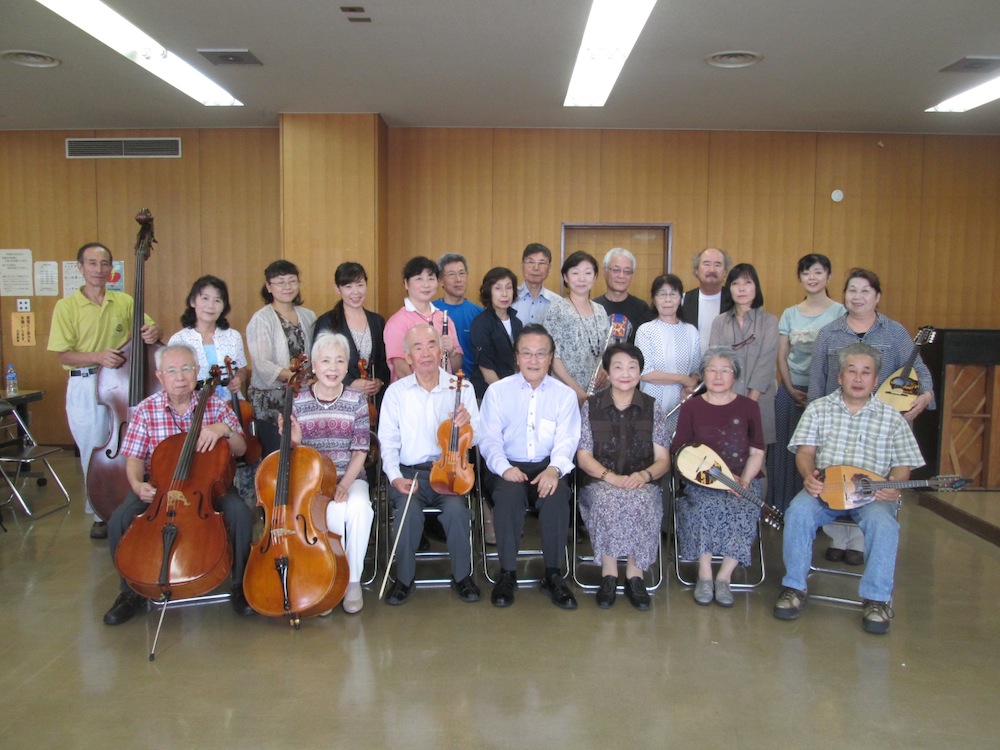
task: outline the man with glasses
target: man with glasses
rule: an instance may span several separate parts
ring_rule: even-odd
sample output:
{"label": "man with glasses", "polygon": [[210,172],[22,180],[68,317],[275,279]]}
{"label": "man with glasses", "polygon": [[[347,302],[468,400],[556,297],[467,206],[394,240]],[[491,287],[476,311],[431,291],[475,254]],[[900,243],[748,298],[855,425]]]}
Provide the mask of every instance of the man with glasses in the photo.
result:
{"label": "man with glasses", "polygon": [[[97,403],[97,375],[100,367],[119,368],[127,362],[121,350],[132,336],[132,321],[134,301],[130,295],[105,288],[113,269],[112,252],[105,246],[95,241],[82,245],[77,254],[77,267],[85,283],[75,293],[58,301],[54,307],[48,350],[58,352],[59,362],[69,374],[66,396],[66,409],[69,426],[79,451],[86,491],[86,477],[92,453],[110,434],[106,410]],[[160,338],[160,329],[148,314],[139,334],[146,344],[155,344]],[[95,516],[90,532],[90,538],[103,539],[108,537],[106,520]],[[85,504],[85,513],[95,514],[88,497]]]}
{"label": "man with glasses", "polygon": [[550,270],[552,261],[552,253],[545,245],[538,243],[529,243],[522,252],[522,272],[523,282],[517,289],[512,307],[516,311],[518,319],[525,325],[542,323],[549,305],[561,297],[543,286]]}
{"label": "man with glasses", "polygon": [[469,277],[467,260],[463,255],[456,253],[446,253],[438,260],[439,280],[443,294],[442,298],[434,301],[434,307],[448,313],[450,332],[457,338],[462,351],[462,369],[467,378],[474,370],[474,352],[470,338],[471,323],[484,309],[465,297]]}
{"label": "man with glasses", "polygon": [[634,343],[635,333],[639,326],[651,319],[650,306],[643,300],[628,293],[636,267],[636,259],[629,250],[622,248],[612,248],[603,259],[604,276],[607,289],[606,293],[593,301],[605,308],[612,325],[612,343]]}
{"label": "man with glasses", "polygon": [[701,341],[701,349],[703,353],[709,346],[712,322],[720,314],[728,311],[729,307],[723,307],[722,289],[728,273],[733,264],[730,256],[722,249],[709,247],[693,256],[693,272],[700,286],[685,293],[683,303],[684,320],[698,328]]}
{"label": "man with glasses", "polygon": [[523,328],[513,346],[519,372],[490,385],[483,400],[479,446],[485,466],[484,484],[493,504],[495,529],[501,572],[491,595],[491,602],[498,607],[511,606],[517,586],[516,563],[526,510],[531,506],[538,510],[545,570],[541,590],[549,594],[554,605],[564,609],[576,609],[577,603],[560,572],[569,524],[571,491],[567,476],[573,467],[581,429],[579,405],[574,391],[550,375],[555,346],[553,339],[543,326],[532,324]]}
{"label": "man with glasses", "polygon": [[[195,391],[198,369],[195,352],[184,343],[165,346],[156,353],[156,376],[164,389],[139,403],[129,424],[121,449],[127,458],[126,473],[131,489],[120,506],[113,512],[108,522],[110,551],[113,562],[122,537],[136,517],[146,511],[158,492],[148,477],[150,460],[156,447],[169,437],[189,431],[198,402],[198,395]],[[251,545],[252,515],[248,506],[230,485],[216,504],[224,516],[233,553],[231,604],[236,612],[244,616],[254,614],[243,594],[242,578]],[[233,456],[240,457],[246,450],[246,442],[238,419],[228,403],[213,393],[208,400],[197,439],[196,450],[207,453],[222,439],[228,444]],[[129,588],[125,580],[120,579],[120,595],[104,617],[104,623],[112,626],[124,623],[146,607],[146,599]],[[150,550],[151,555],[160,555],[161,550]]]}

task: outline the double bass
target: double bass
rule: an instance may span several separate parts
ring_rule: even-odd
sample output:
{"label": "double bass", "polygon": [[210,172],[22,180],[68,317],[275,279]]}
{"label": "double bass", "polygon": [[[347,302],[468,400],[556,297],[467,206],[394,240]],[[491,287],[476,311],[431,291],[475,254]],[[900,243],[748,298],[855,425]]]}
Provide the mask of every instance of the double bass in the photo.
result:
{"label": "double bass", "polygon": [[[235,461],[226,440],[218,440],[210,451],[198,452],[196,448],[205,411],[220,376],[220,369],[214,365],[210,380],[204,385],[188,432],[176,434],[164,440],[154,449],[150,461],[150,481],[157,489],[156,495],[145,512],[133,521],[123,536],[115,554],[115,564],[121,575],[133,590],[145,597],[164,602],[159,625],[171,600],[191,598],[210,592],[226,580],[232,567],[233,555],[223,514],[214,510],[215,503],[231,487],[235,472]],[[159,632],[158,626],[149,659],[153,661]]]}
{"label": "double bass", "polygon": [[250,606],[259,613],[274,617],[287,617],[294,628],[299,630],[301,618],[322,614],[334,608],[344,598],[349,578],[348,562],[339,536],[326,529],[326,505],[333,499],[337,481],[336,468],[330,459],[309,446],[292,447],[290,427],[294,397],[305,380],[305,356],[292,359],[289,368],[293,374],[287,383],[283,408],[280,449],[264,458],[255,477],[258,513],[263,517],[263,533],[252,545],[244,576],[244,593]]}
{"label": "double bass", "polygon": [[[256,435],[256,429],[254,419],[254,410],[251,404],[240,398],[238,392],[230,392],[231,406],[242,427],[247,445],[242,461],[246,465],[251,466],[259,461],[262,455],[262,446],[259,439]],[[227,384],[234,376],[234,370],[231,357],[226,356],[225,363],[227,378],[223,385]]]}
{"label": "double bass", "polygon": [[144,323],[144,267],[155,241],[153,217],[147,208],[142,208],[135,218],[140,226],[135,245],[135,278],[133,296],[132,337],[120,350],[128,365],[117,368],[102,367],[98,373],[97,388],[97,403],[107,411],[110,429],[106,439],[95,448],[90,457],[87,475],[87,492],[96,513],[106,522],[123,500],[130,488],[125,472],[126,459],[120,451],[128,423],[135,408],[146,396],[159,391],[161,387],[155,376],[155,352],[161,345],[146,345],[139,334]]}
{"label": "double bass", "polygon": [[467,458],[474,439],[473,428],[469,423],[460,427],[456,425],[454,416],[461,405],[461,397],[464,380],[463,371],[457,370],[454,387],[456,394],[452,419],[444,420],[439,426],[437,436],[442,450],[441,457],[432,464],[429,480],[432,488],[439,494],[462,495],[468,494],[473,488],[475,481],[474,470]]}

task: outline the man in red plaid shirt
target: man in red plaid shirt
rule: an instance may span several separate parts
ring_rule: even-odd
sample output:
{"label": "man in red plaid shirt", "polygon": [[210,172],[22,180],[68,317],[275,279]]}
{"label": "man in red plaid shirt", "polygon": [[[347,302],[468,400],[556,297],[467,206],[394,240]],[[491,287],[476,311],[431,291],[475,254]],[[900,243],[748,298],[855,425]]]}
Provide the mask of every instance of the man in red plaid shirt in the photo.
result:
{"label": "man in red plaid shirt", "polygon": [[[187,345],[169,345],[157,352],[157,377],[164,390],[147,398],[137,406],[129,424],[121,450],[127,457],[126,472],[131,489],[124,501],[114,512],[108,522],[110,550],[113,562],[119,541],[136,516],[144,512],[156,495],[156,489],[148,480],[149,461],[156,447],[170,436],[189,431],[198,400],[195,390],[198,368],[195,353]],[[231,605],[241,615],[254,614],[243,595],[242,578],[251,543],[252,515],[247,505],[230,487],[216,505],[223,513],[234,552],[232,574],[233,582]],[[239,421],[228,403],[213,394],[208,401],[196,445],[198,452],[211,451],[219,440],[226,440],[234,456],[239,457],[246,451],[246,443]],[[123,578],[120,583],[121,593],[104,617],[105,625],[123,624],[147,606],[145,598],[131,591]]]}

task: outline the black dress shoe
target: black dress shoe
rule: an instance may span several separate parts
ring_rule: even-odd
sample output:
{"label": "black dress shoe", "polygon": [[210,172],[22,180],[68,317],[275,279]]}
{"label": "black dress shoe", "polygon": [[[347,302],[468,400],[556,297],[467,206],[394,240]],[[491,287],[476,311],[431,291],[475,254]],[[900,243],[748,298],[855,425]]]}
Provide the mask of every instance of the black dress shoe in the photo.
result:
{"label": "black dress shoe", "polygon": [[577,608],[577,602],[561,575],[555,575],[551,575],[542,581],[540,590],[545,593],[549,593],[553,604],[563,609],[572,610]]}
{"label": "black dress shoe", "polygon": [[146,609],[147,599],[134,592],[128,591],[120,594],[113,605],[104,616],[103,621],[106,625],[113,626],[126,622],[140,612]]}
{"label": "black dress shoe", "polygon": [[645,611],[649,609],[650,605],[650,597],[646,589],[643,579],[637,576],[626,580],[624,588],[625,596],[635,608],[641,611]]}
{"label": "black dress shoe", "polygon": [[453,580],[451,586],[463,601],[472,603],[480,600],[481,593],[479,588],[473,581],[470,575],[457,582]]}
{"label": "black dress shoe", "polygon": [[842,562],[845,558],[845,550],[840,548],[828,547],[825,553],[825,560],[832,562]]}
{"label": "black dress shoe", "polygon": [[92,523],[89,535],[91,539],[108,539],[108,531],[106,521],[97,520]]}
{"label": "black dress shoe", "polygon": [[392,605],[400,605],[406,602],[413,588],[412,582],[409,586],[398,581],[396,581],[393,586],[386,600],[387,604]]}
{"label": "black dress shoe", "polygon": [[616,576],[607,575],[603,577],[598,591],[596,595],[596,603],[599,608],[606,609],[610,608],[615,602],[617,594],[617,584],[618,580]]}
{"label": "black dress shoe", "polygon": [[854,566],[859,566],[864,565],[865,560],[864,557],[864,552],[859,550],[847,550],[844,555],[844,561],[847,565]]}
{"label": "black dress shoe", "polygon": [[233,609],[236,613],[242,616],[251,616],[255,614],[255,610],[249,604],[246,598],[241,583],[233,586],[230,593],[230,602]]}
{"label": "black dress shoe", "polygon": [[514,603],[514,593],[517,588],[516,572],[512,571],[501,570],[500,576],[491,593],[491,602],[494,606],[501,607],[507,607]]}

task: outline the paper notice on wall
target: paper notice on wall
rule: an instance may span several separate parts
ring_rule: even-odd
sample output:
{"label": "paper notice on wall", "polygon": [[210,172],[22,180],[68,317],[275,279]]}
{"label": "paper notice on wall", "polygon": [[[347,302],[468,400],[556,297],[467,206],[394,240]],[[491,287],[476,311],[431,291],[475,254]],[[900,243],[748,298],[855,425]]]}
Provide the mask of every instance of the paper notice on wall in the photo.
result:
{"label": "paper notice on wall", "polygon": [[11,339],[14,347],[36,346],[35,331],[35,322],[34,313],[28,312],[13,312],[11,318]]}
{"label": "paper notice on wall", "polygon": [[58,296],[59,290],[59,267],[57,261],[42,261],[34,263],[34,274],[35,292],[37,296]]}
{"label": "paper notice on wall", "polygon": [[8,250],[0,250],[0,296],[15,296],[28,297],[33,296],[32,259],[31,249],[10,249]]}
{"label": "paper notice on wall", "polygon": [[63,285],[63,297],[68,297],[75,293],[84,283],[83,278],[76,261],[62,261]]}

